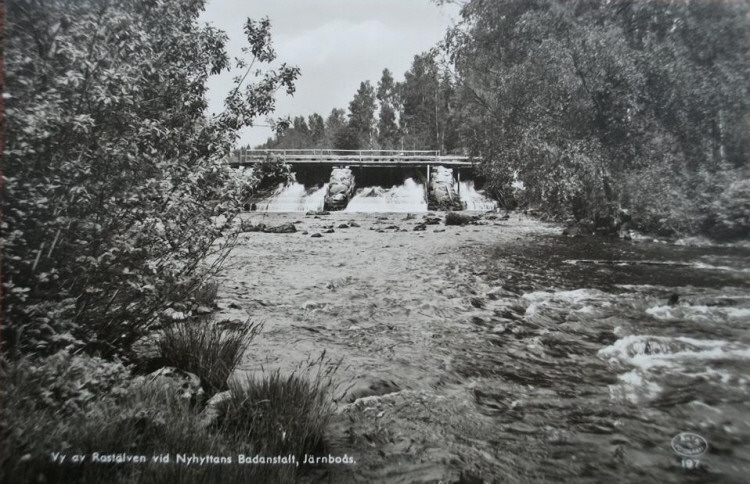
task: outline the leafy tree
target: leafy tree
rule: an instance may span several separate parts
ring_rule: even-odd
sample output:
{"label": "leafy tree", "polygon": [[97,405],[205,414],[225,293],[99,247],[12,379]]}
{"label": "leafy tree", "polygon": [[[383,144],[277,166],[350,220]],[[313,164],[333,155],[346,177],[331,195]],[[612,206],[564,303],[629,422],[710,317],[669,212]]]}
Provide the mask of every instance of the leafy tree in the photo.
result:
{"label": "leafy tree", "polygon": [[355,133],[359,141],[357,145],[371,147],[373,144],[373,134],[375,122],[374,114],[375,112],[375,91],[369,81],[363,81],[349,106],[349,121],[348,125],[350,132],[348,137]]}
{"label": "leafy tree", "polygon": [[622,207],[635,208],[634,217],[643,229],[667,228],[671,232],[695,231],[701,226],[711,194],[723,191],[724,172],[734,172],[736,177],[748,177],[742,166],[748,158],[748,91],[749,41],[746,2],[614,2],[531,0],[524,2],[490,2],[471,0],[462,9],[463,23],[447,33],[445,45],[455,68],[462,142],[481,158],[492,189],[501,196],[508,196],[515,173],[525,182],[524,200],[560,216],[593,217],[609,216]]}
{"label": "leafy tree", "polygon": [[229,220],[238,208],[237,192],[220,160],[229,154],[238,130],[272,111],[277,89],[292,93],[299,69],[283,65],[255,76],[258,66],[274,61],[269,20],[247,20],[244,30],[249,44],[245,52],[256,64],[240,62],[247,70],[226,98],[224,111],[215,117],[206,116],[206,79],[230,67],[225,48],[226,34],[198,22],[203,0],[48,1],[15,0],[7,4],[6,85],[7,98],[3,185],[3,350],[49,352],[68,344],[104,354],[124,353],[164,309],[189,297],[221,263],[232,240],[231,234],[221,241],[222,232],[214,217],[221,214]]}
{"label": "leafy tree", "polygon": [[377,129],[378,133],[378,142],[381,148],[387,149],[394,148],[398,145],[399,131],[396,121],[396,112],[394,106],[396,94],[396,85],[390,71],[386,67],[383,71],[381,79],[378,84],[376,96],[380,106]]}
{"label": "leafy tree", "polygon": [[405,80],[398,87],[402,110],[400,118],[405,143],[412,149],[428,149],[446,151],[454,146],[447,147],[445,141],[447,132],[452,123],[450,111],[451,94],[452,86],[442,81],[441,73],[435,57],[436,52],[430,52],[415,56],[411,68],[405,74]]}
{"label": "leafy tree", "polygon": [[315,113],[308,117],[308,123],[310,131],[310,136],[312,143],[315,147],[327,147],[325,146],[326,131],[324,119],[319,114]]}
{"label": "leafy tree", "polygon": [[343,109],[334,108],[326,119],[325,124],[326,139],[329,146],[335,146],[334,139],[340,131],[345,128],[347,124],[346,113]]}

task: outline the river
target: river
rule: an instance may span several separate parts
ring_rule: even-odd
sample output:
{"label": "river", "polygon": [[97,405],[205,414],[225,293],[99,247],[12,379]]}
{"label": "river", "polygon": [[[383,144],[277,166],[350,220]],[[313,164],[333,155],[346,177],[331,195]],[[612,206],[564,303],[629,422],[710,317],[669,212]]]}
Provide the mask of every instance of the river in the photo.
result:
{"label": "river", "polygon": [[[561,237],[561,227],[513,213],[507,221],[495,214],[469,226],[426,225],[426,231],[413,231],[426,214],[336,212],[326,216],[307,216],[303,213],[250,213],[245,218],[270,225],[294,221],[299,232],[291,234],[244,233],[228,261],[219,291],[220,318],[265,321],[265,331],[249,349],[243,371],[290,370],[324,350],[330,359],[344,361],[336,376],[341,385],[337,414],[329,432],[328,452],[355,456],[356,464],[312,471],[302,481],[410,483],[443,482],[747,482],[750,467],[750,248],[716,246],[690,247],[658,242]],[[709,445],[704,455],[689,461],[689,470],[670,442],[681,431],[699,434]]]}

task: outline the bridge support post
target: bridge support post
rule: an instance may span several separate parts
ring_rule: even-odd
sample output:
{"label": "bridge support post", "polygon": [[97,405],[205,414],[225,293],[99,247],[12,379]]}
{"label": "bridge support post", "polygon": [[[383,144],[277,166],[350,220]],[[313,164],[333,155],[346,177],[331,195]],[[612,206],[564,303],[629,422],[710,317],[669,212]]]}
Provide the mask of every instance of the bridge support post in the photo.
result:
{"label": "bridge support post", "polygon": [[429,188],[430,178],[430,166],[428,163],[426,170],[426,183]]}
{"label": "bridge support post", "polygon": [[460,184],[461,180],[460,173],[460,168],[456,168],[457,178],[457,188],[456,193],[459,194],[460,194]]}

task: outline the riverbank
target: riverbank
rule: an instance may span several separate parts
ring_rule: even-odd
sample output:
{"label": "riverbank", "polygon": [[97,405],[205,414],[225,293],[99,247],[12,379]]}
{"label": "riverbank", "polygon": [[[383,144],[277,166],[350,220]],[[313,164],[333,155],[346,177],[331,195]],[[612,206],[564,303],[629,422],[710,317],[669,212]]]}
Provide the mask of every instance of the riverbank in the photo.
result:
{"label": "riverbank", "polygon": [[[247,221],[272,225],[295,221],[298,232],[290,234],[245,233],[227,263],[219,289],[219,321],[251,318],[265,323],[265,330],[249,350],[242,369],[249,374],[276,369],[288,371],[325,350],[327,356],[343,363],[338,372],[338,414],[329,431],[328,453],[355,457],[354,465],[331,465],[306,477],[314,482],[327,473],[332,482],[477,482],[496,479],[524,482],[553,481],[679,482],[705,474],[687,474],[668,442],[681,431],[700,432],[712,445],[702,471],[729,482],[749,471],[746,421],[750,351],[747,250],[739,248],[685,247],[645,242],[607,241],[560,237],[561,227],[514,214],[464,226],[426,225],[425,231],[414,231],[424,215],[335,213],[324,215],[246,213]],[[676,306],[667,304],[677,294]]]}

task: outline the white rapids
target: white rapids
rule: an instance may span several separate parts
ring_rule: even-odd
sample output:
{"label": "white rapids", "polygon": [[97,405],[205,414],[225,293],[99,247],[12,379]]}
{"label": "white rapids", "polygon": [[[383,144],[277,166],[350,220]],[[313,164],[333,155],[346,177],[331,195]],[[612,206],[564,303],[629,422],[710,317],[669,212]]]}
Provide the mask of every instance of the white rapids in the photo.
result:
{"label": "white rapids", "polygon": [[497,207],[497,202],[489,198],[475,188],[473,179],[466,181],[461,181],[459,185],[459,195],[460,199],[465,205],[467,210],[477,210],[486,211],[495,210]]}
{"label": "white rapids", "polygon": [[270,198],[257,205],[257,211],[274,212],[304,212],[312,210],[322,210],[327,189],[328,184],[324,184],[320,189],[316,187],[309,189],[300,183],[294,182],[286,185],[281,184]]}
{"label": "white rapids", "polygon": [[370,213],[384,212],[427,212],[427,205],[424,186],[416,182],[411,178],[407,178],[403,184],[386,189],[381,187],[368,187],[358,190],[346,207],[345,212],[365,212]]}

